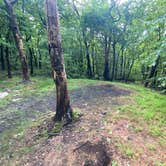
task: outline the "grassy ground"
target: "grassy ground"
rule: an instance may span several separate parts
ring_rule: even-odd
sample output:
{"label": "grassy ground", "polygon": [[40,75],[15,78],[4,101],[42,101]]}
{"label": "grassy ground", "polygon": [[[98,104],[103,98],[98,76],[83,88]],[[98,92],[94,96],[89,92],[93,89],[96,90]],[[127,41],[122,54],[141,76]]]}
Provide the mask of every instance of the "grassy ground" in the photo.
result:
{"label": "grassy ground", "polygon": [[[126,133],[122,134],[115,131],[115,135],[111,133],[114,132],[114,128],[117,127],[121,128],[121,123],[125,125],[125,123],[131,127],[135,137],[142,135],[146,135],[154,141],[146,143],[146,148],[150,151],[154,152],[158,150],[158,146],[165,147],[166,145],[166,96],[152,90],[144,88],[140,85],[130,84],[117,83],[113,83],[95,80],[81,79],[69,79],[69,90],[73,91],[81,88],[84,93],[84,88],[93,86],[108,85],[113,85],[134,91],[131,95],[115,98],[123,104],[118,104],[110,105],[112,111],[107,114],[103,122],[105,125],[108,133],[112,134],[112,139],[115,141],[114,144],[119,151],[127,157],[132,160],[137,160],[137,157],[142,153],[142,149],[140,149],[136,146],[132,146],[126,141],[119,140],[120,137],[124,137]],[[19,102],[21,104],[25,102],[25,99],[31,99],[34,95],[40,101],[44,101],[45,96],[49,96],[51,92],[55,90],[52,79],[43,77],[38,77],[32,78],[32,82],[24,85],[19,83],[20,78],[16,77],[11,80],[5,79],[7,80],[0,81],[0,92],[8,92],[8,96],[0,100],[0,123],[4,124],[3,121],[9,121],[14,127],[6,128],[0,135],[0,156],[3,161],[8,160],[12,160],[13,156],[17,156],[17,159],[23,155],[25,155],[33,151],[34,147],[38,144],[36,141],[34,146],[30,145],[26,146],[25,143],[25,138],[27,134],[28,129],[43,123],[43,119],[54,114],[49,110],[45,110],[48,112],[41,112],[37,110],[30,111],[32,116],[26,118],[27,115],[26,112],[22,112],[14,106]],[[108,101],[102,103],[102,98],[97,98],[95,105],[104,109],[108,109],[105,106],[109,107]],[[17,124],[12,124],[11,122],[14,118],[17,119],[21,118]],[[117,165],[119,160],[115,158],[112,162],[112,165]],[[163,161],[156,161],[155,165],[160,165],[164,166]],[[40,137],[45,139],[47,135],[44,130]],[[83,127],[78,128],[79,132],[82,132]],[[138,140],[138,145],[140,145],[144,143]],[[28,107],[28,109],[36,109]],[[16,147],[18,149],[14,152]],[[133,144],[137,144],[135,141]]]}
{"label": "grassy ground", "polygon": [[166,96],[159,93],[153,90],[145,88],[142,86],[141,85],[129,84],[113,83],[114,85],[118,85],[124,87],[135,90],[137,92],[135,93],[134,93],[132,97],[134,102],[133,104],[128,106],[128,105],[119,108],[119,111],[129,114],[130,117],[136,119],[138,119],[138,123],[139,122],[141,118],[144,121],[149,125],[149,128],[148,129],[150,134],[157,136],[162,135],[160,136],[166,137],[166,129],[165,131],[166,123]]}

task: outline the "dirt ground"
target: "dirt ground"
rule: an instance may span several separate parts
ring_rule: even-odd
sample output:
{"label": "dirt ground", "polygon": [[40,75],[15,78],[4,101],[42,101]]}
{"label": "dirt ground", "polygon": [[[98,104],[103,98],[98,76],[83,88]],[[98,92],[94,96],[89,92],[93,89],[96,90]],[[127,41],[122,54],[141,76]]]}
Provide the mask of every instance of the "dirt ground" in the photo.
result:
{"label": "dirt ground", "polygon": [[[12,165],[39,166],[112,166],[156,166],[160,164],[165,164],[166,158],[166,151],[160,144],[156,142],[156,138],[149,135],[144,131],[136,132],[134,128],[136,122],[132,121],[125,117],[118,117],[118,113],[117,108],[126,104],[132,104],[131,95],[136,92],[116,86],[110,85],[100,85],[96,86],[88,86],[84,88],[70,91],[72,105],[75,110],[80,110],[81,116],[71,124],[65,127],[57,134],[48,138],[41,139],[40,135],[43,131],[44,125],[46,126],[51,122],[51,117],[46,118],[40,125],[31,128],[26,131],[26,135],[22,142],[18,142],[18,146],[25,146],[29,147],[33,146],[33,150],[21,156],[15,157],[13,161],[11,156]],[[37,96],[33,96],[24,100],[14,102],[7,106],[3,111],[14,108],[24,113],[22,117],[10,114],[12,118],[1,117],[0,121],[1,121],[0,130],[1,132],[11,128],[19,121],[21,122],[23,118],[28,119],[26,118],[37,119],[33,112],[41,112],[47,114],[47,110],[55,111],[55,97],[53,92],[39,98]],[[49,112],[50,116],[54,114]],[[143,127],[146,124],[142,123]]]}

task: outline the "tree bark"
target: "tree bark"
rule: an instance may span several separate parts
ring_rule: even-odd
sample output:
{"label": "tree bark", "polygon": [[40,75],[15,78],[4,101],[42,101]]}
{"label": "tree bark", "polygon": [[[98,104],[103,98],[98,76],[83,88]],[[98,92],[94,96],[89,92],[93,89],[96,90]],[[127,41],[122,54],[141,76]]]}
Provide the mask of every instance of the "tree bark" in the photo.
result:
{"label": "tree bark", "polygon": [[110,36],[109,39],[106,35],[105,37],[105,58],[104,71],[103,76],[105,81],[106,79],[106,81],[110,80],[110,74],[109,64],[109,60],[110,46],[111,40]]}
{"label": "tree bark", "polygon": [[8,78],[12,78],[11,67],[9,55],[9,49],[7,45],[5,49],[6,57],[6,62],[8,75]]}
{"label": "tree bark", "polygon": [[126,82],[128,81],[133,67],[135,59],[134,61],[134,57],[131,61],[131,62],[128,63],[128,67],[129,67],[127,75],[125,79],[125,83]]}
{"label": "tree bark", "polygon": [[56,85],[56,92],[57,100],[56,111],[55,120],[61,121],[64,117],[67,121],[67,123],[72,121],[72,109],[70,105],[70,100],[68,92],[67,83],[66,73],[65,68],[62,50],[61,43],[61,39],[59,27],[59,17],[57,4],[57,0],[46,0],[47,21],[48,41],[49,51],[52,69],[53,71],[53,78]]}
{"label": "tree bark", "polygon": [[113,42],[112,46],[113,50],[113,56],[112,67],[111,80],[112,82],[114,80],[115,76],[115,70],[116,56],[116,42]]}
{"label": "tree bark", "polygon": [[40,40],[39,35],[38,33],[37,45],[37,49],[39,57],[39,59],[38,64],[40,70],[42,67],[42,56],[40,51],[39,42]]}
{"label": "tree bark", "polygon": [[83,38],[85,46],[86,52],[87,68],[87,74],[89,78],[91,78],[93,74],[92,73],[91,60],[89,52],[89,46],[87,42],[84,30],[83,31]]}
{"label": "tree bark", "polygon": [[95,76],[95,54],[94,45],[92,45],[92,51],[91,49],[92,53],[92,68],[93,76]]}
{"label": "tree bark", "polygon": [[5,63],[4,58],[4,54],[3,50],[4,52],[3,45],[1,45],[0,48],[1,54],[0,52],[1,58],[0,56],[1,62],[1,69],[4,70],[5,70]]}
{"label": "tree bark", "polygon": [[39,64],[39,69],[42,69],[42,56],[40,50],[41,49],[38,49],[39,57],[39,62],[38,66]]}
{"label": "tree bark", "polygon": [[124,51],[124,47],[123,47],[121,52],[121,56],[120,69],[120,79],[122,79],[123,75],[123,67],[124,61],[123,63],[124,59],[124,54],[123,56]]}
{"label": "tree bark", "polygon": [[25,53],[23,46],[23,44],[21,36],[18,25],[17,24],[16,17],[13,11],[13,6],[14,2],[16,2],[16,0],[14,1],[6,0],[4,0],[6,7],[8,15],[10,20],[10,24],[11,30],[12,30],[16,45],[18,49],[21,61],[22,69],[22,77],[23,81],[29,81],[28,66]]}
{"label": "tree bark", "polygon": [[30,69],[30,73],[32,76],[34,72],[33,67],[33,52],[31,48],[29,46],[29,53],[30,57],[29,58]]}

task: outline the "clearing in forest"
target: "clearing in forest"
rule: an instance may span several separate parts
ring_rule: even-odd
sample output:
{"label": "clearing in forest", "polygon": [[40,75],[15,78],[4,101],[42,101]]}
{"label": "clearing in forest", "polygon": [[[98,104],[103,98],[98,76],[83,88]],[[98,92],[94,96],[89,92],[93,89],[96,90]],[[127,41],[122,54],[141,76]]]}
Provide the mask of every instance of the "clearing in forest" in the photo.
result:
{"label": "clearing in forest", "polygon": [[[134,166],[143,165],[165,165],[166,157],[165,109],[166,107],[165,96],[144,88],[138,85],[114,83],[100,81],[80,79],[75,79],[69,80],[69,86],[72,105],[74,109],[74,122],[67,126],[63,127],[61,123],[57,123],[54,127],[50,129],[52,118],[55,112],[55,95],[51,79],[34,78],[32,82],[28,85],[14,84],[13,81],[6,80],[0,82],[1,93],[9,94],[0,100],[0,165],[4,165],[49,166],[101,166],[107,165],[120,166],[129,165]],[[14,78],[16,82],[18,78]]]}

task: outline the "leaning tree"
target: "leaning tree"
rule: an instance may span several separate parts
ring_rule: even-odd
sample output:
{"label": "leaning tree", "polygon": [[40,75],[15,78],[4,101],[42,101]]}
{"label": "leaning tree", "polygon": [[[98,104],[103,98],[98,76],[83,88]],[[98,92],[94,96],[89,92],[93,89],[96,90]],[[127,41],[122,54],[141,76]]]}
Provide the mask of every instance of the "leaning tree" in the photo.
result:
{"label": "leaning tree", "polygon": [[16,17],[13,10],[13,5],[18,1],[16,0],[4,0],[6,7],[6,11],[7,11],[10,22],[10,26],[11,30],[12,30],[16,45],[18,49],[21,61],[22,69],[22,75],[23,81],[27,81],[29,80],[28,67],[28,66],[25,53],[23,45],[23,43],[19,28],[17,22]]}

